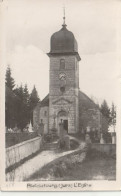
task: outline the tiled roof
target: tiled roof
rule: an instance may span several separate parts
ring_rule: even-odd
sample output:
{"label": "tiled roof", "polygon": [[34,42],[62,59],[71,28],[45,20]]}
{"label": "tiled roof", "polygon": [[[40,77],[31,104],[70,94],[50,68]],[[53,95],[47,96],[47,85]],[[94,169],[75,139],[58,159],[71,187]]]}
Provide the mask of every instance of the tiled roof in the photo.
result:
{"label": "tiled roof", "polygon": [[99,109],[98,105],[93,102],[94,101],[90,99],[87,95],[80,91],[79,92],[79,107],[85,109],[93,109],[91,108]]}
{"label": "tiled roof", "polygon": [[49,106],[49,93],[40,103],[41,106]]}

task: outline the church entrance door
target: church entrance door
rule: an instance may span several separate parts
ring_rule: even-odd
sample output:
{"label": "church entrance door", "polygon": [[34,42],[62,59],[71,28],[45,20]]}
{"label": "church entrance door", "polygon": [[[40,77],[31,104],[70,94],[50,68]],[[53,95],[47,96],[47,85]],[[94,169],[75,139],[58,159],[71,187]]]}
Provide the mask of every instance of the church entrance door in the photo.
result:
{"label": "church entrance door", "polygon": [[60,126],[59,128],[61,121],[63,124],[63,128],[67,133],[68,131],[68,115],[66,111],[60,111],[58,114],[58,134],[60,131],[59,132],[60,128]]}
{"label": "church entrance door", "polygon": [[68,133],[68,120],[64,120],[63,123],[64,128]]}

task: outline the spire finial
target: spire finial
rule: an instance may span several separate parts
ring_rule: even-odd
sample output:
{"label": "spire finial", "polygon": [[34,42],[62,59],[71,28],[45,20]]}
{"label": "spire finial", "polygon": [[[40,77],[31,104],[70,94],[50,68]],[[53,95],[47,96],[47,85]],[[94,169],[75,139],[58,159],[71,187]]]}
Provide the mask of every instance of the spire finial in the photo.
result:
{"label": "spire finial", "polygon": [[65,17],[66,19],[65,14],[65,5],[63,8],[63,25],[61,26],[66,27],[67,25],[65,23]]}

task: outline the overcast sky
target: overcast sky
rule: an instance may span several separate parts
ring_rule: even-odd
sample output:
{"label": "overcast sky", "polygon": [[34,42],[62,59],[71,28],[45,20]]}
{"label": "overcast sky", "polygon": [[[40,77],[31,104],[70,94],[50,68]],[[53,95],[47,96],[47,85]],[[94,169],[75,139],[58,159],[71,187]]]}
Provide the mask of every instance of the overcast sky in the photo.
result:
{"label": "overcast sky", "polygon": [[89,96],[93,96],[100,102],[105,98],[110,105],[113,100],[116,104],[117,92],[117,79],[120,74],[120,68],[118,55],[119,23],[121,17],[121,13],[119,9],[121,6],[121,0],[54,0],[9,0],[6,7],[7,17],[7,63],[11,66],[13,77],[18,85],[27,83],[30,91],[35,83],[35,85],[41,99],[43,99],[49,91],[49,58],[46,54],[50,49],[50,38],[53,33],[61,29],[63,13],[63,6],[65,3],[66,15],[66,22],[68,30],[73,32],[78,43],[79,53],[81,57],[80,68],[80,90],[87,94]]}

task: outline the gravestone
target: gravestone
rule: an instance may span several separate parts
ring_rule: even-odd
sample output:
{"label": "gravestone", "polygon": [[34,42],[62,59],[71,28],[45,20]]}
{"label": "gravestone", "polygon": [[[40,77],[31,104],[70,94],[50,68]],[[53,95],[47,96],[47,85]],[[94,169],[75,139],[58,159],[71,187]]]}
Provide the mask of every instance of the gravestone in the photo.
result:
{"label": "gravestone", "polygon": [[91,135],[87,134],[85,136],[85,141],[87,144],[91,144],[91,141],[90,136]]}
{"label": "gravestone", "polygon": [[105,142],[103,138],[103,134],[101,132],[100,144],[104,144]]}

